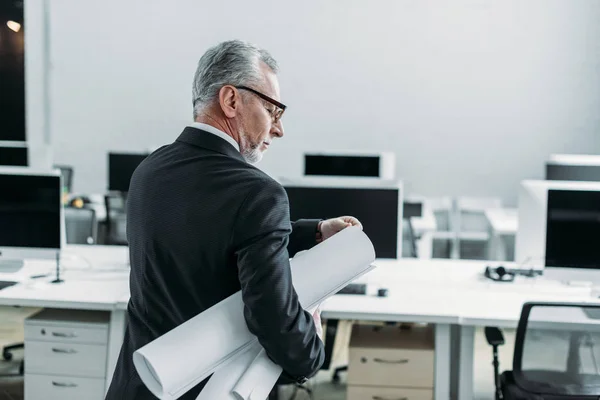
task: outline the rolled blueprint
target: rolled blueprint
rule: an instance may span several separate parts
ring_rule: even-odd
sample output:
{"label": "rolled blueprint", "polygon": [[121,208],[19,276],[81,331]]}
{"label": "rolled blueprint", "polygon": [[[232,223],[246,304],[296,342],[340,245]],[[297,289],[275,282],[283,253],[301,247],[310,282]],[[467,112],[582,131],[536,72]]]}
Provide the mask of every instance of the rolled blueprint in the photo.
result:
{"label": "rolled blueprint", "polygon": [[[176,399],[216,371],[221,371],[208,382],[206,389],[227,390],[232,393],[234,386],[242,398],[256,398],[252,393],[264,392],[266,385],[260,383],[252,384],[256,372],[268,370],[270,379],[275,372],[274,364],[265,363],[265,358],[269,361],[255,336],[249,332],[243,314],[243,303],[240,291],[134,352],[133,359],[138,374],[149,390],[160,399]],[[357,227],[349,227],[307,251],[298,254],[291,261],[293,283],[300,302],[304,309],[312,310],[321,302],[349,283],[373,268],[370,264],[375,260],[375,254],[372,244],[366,235]],[[225,382],[236,375],[238,380]],[[281,372],[280,368],[275,378],[274,384]],[[204,390],[199,397],[203,398]],[[213,396],[212,398],[228,398]]]}

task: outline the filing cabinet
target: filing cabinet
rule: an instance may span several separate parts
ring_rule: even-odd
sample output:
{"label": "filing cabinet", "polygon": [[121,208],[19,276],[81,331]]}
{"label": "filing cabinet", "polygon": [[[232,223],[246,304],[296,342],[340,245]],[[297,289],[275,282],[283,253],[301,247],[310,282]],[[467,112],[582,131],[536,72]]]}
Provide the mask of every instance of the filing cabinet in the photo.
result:
{"label": "filing cabinet", "polygon": [[395,326],[384,326],[354,325],[350,342],[347,400],[368,399],[382,399],[429,400],[433,399],[434,371],[434,336],[432,327],[423,325],[415,325],[409,328],[402,328]]}
{"label": "filing cabinet", "polygon": [[25,400],[83,399],[100,400],[104,398],[105,390],[109,325],[109,312],[46,309],[25,320]]}

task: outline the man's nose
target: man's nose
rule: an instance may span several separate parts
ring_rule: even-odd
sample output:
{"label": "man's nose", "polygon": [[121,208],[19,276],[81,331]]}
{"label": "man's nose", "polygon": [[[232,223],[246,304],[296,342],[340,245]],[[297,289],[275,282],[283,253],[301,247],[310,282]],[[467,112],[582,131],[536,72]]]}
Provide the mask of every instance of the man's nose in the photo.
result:
{"label": "man's nose", "polygon": [[272,125],[271,133],[274,137],[275,136],[280,138],[284,136],[284,130],[283,125],[281,120],[280,120],[273,124]]}

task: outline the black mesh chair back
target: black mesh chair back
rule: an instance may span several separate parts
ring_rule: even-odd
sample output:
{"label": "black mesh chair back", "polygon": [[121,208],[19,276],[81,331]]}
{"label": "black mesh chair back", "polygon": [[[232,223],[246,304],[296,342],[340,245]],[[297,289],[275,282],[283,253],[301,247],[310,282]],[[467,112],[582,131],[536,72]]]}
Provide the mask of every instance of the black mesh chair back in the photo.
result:
{"label": "black mesh chair back", "polygon": [[514,382],[523,391],[553,399],[600,399],[600,301],[598,304],[586,303],[526,303],[523,307],[517,331],[512,371]]}
{"label": "black mesh chair back", "polygon": [[68,244],[95,244],[97,241],[97,223],[94,209],[92,209],[69,207],[64,208],[65,218],[66,238]]}
{"label": "black mesh chair back", "polygon": [[106,230],[105,244],[112,245],[127,245],[126,226],[126,198],[120,194],[110,194],[105,196],[106,218],[105,224]]}

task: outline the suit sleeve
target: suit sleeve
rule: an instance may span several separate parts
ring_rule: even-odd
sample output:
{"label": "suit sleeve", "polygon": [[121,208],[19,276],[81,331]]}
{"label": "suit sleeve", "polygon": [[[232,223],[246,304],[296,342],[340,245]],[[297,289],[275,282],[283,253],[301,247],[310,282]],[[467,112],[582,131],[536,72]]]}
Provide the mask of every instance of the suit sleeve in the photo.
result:
{"label": "suit sleeve", "polygon": [[270,358],[283,368],[285,377],[293,381],[302,381],[317,373],[324,360],[323,344],[317,335],[312,316],[302,309],[293,286],[287,248],[291,231],[288,200],[284,189],[277,182],[267,181],[250,191],[241,206],[232,236],[237,259],[238,271],[244,305],[244,315],[249,330],[256,336]]}
{"label": "suit sleeve", "polygon": [[302,219],[291,223],[292,227],[292,232],[289,237],[288,250],[290,258],[293,257],[297,252],[310,249],[316,244],[316,239],[317,227],[320,220]]}

